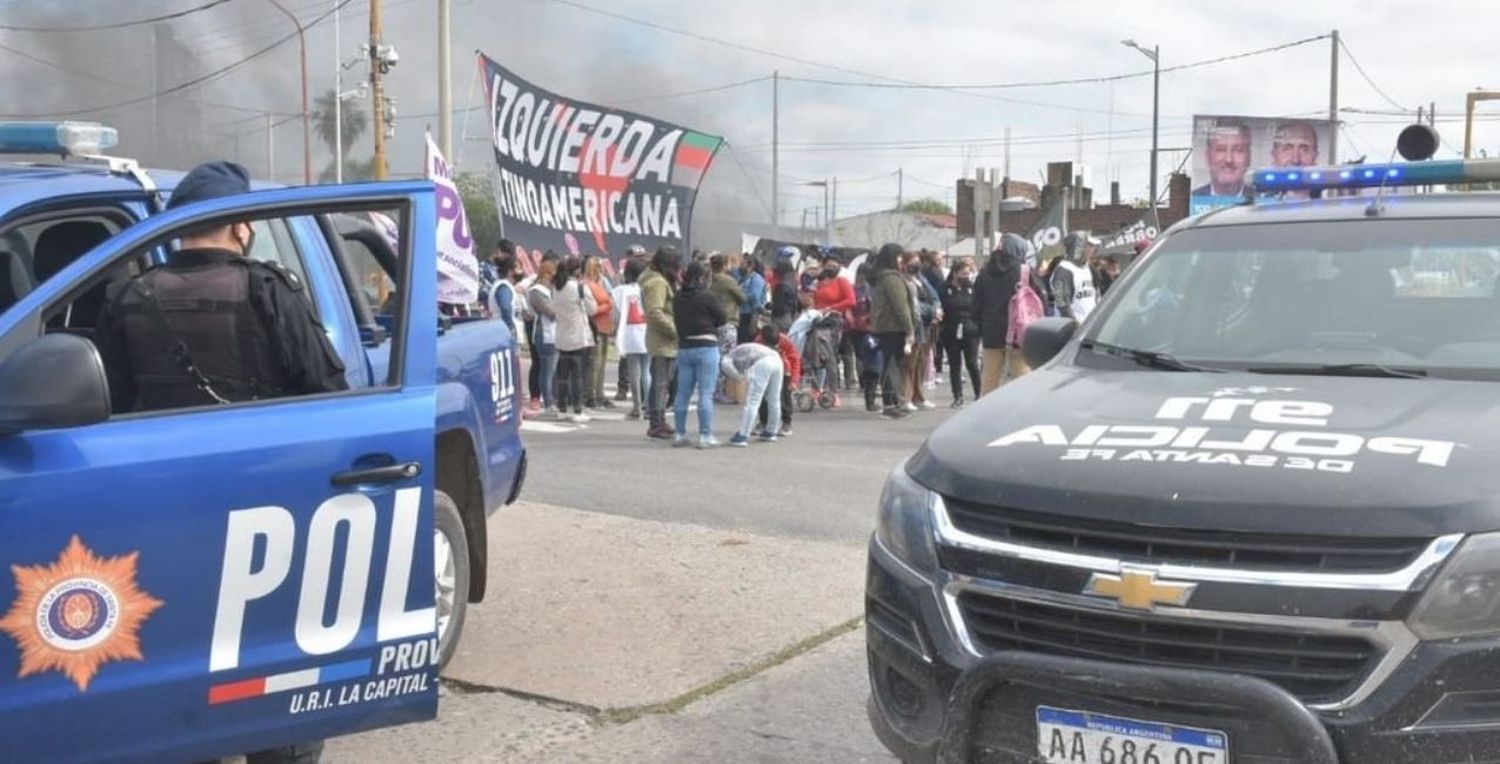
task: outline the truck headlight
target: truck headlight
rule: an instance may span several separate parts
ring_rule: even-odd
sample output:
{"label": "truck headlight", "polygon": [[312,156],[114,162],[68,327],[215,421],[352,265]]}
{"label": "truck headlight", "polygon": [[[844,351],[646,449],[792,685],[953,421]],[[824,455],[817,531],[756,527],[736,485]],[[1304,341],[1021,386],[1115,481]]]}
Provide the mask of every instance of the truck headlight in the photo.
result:
{"label": "truck headlight", "polygon": [[1471,536],[1454,553],[1416,607],[1409,619],[1410,625],[1419,636],[1427,640],[1446,639],[1500,632],[1500,532]]}
{"label": "truck headlight", "polygon": [[881,495],[876,534],[879,541],[897,557],[917,571],[929,575],[936,572],[937,566],[932,515],[935,495],[908,476],[904,462],[893,469],[888,476]]}

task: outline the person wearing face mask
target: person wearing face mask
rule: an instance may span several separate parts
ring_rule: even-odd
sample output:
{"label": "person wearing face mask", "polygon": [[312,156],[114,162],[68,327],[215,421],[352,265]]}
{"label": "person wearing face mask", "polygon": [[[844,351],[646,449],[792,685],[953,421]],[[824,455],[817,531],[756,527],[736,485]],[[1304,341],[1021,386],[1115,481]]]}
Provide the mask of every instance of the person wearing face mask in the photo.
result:
{"label": "person wearing face mask", "polygon": [[[182,234],[179,247],[168,254],[166,263],[112,286],[96,325],[95,340],[104,362],[114,410],[121,413],[312,394],[348,389],[345,367],[303,292],[303,283],[282,265],[250,259],[256,235],[250,221],[214,221]],[[220,161],[199,165],[181,179],[167,208],[250,191],[248,172],[238,164]]]}
{"label": "person wearing face mask", "polygon": [[975,400],[980,396],[980,374],[978,359],[981,331],[974,304],[974,269],[972,260],[965,258],[959,260],[952,269],[942,291],[943,318],[940,331],[941,347],[945,348],[950,367],[950,384],[953,397],[952,408],[957,409],[965,405],[963,371],[967,371]]}
{"label": "person wearing face mask", "polygon": [[905,410],[909,412],[935,408],[934,404],[926,400],[923,390],[923,373],[932,350],[938,325],[941,319],[941,309],[938,295],[921,275],[922,264],[917,253],[908,252],[903,262],[903,271],[913,299],[912,308],[916,321],[912,353],[904,359]]}

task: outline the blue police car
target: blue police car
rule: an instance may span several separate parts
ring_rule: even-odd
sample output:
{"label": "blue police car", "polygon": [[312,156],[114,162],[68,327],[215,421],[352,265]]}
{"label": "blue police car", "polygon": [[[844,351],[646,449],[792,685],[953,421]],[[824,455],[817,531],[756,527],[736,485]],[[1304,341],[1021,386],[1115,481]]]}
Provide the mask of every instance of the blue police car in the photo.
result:
{"label": "blue police car", "polygon": [[[425,181],[265,189],[162,211],[179,174],[143,170],[131,161],[101,156],[116,140],[111,129],[86,123],[0,124],[0,154],[61,154],[67,161],[0,163],[0,563],[0,761],[191,761],[435,717],[438,671],[461,633],[467,604],[485,595],[486,515],[517,498],[525,477],[515,339],[500,322],[440,319],[436,294],[434,188]],[[90,340],[107,285],[160,263],[183,231],[229,220],[254,221],[256,258],[274,261],[295,275],[348,371],[349,390],[319,395],[126,414],[112,412],[103,367]],[[384,236],[377,221],[393,225],[398,236]]]}

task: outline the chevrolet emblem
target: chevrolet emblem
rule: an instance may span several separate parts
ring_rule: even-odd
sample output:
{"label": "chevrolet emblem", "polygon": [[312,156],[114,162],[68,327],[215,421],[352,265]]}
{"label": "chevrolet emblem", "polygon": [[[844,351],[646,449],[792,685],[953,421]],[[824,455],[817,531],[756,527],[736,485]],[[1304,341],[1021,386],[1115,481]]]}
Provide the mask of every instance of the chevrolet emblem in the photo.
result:
{"label": "chevrolet emblem", "polygon": [[1184,583],[1158,580],[1155,571],[1125,568],[1117,575],[1096,572],[1092,574],[1084,590],[1084,594],[1115,599],[1121,607],[1149,611],[1161,604],[1181,606],[1186,604],[1196,587],[1195,583]]}

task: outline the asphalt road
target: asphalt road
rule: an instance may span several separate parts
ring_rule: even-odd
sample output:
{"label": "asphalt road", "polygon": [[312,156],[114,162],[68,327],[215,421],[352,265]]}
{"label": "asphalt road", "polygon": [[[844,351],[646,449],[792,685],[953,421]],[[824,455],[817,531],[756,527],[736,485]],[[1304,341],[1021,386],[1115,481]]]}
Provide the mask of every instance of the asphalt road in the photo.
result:
{"label": "asphalt road", "polygon": [[[643,422],[593,421],[574,431],[559,433],[526,432],[532,463],[525,494],[528,500],[623,516],[811,539],[864,542],[873,529],[876,502],[886,473],[912,453],[935,427],[950,415],[950,398],[945,391],[930,391],[937,409],[918,412],[898,421],[865,412],[858,395],[847,398],[843,408],[795,415],[792,436],[774,444],[753,443],[745,449],[673,449],[669,444],[646,440]],[[725,441],[734,429],[739,409],[723,406],[716,409],[715,431]]]}
{"label": "asphalt road", "polygon": [[[559,423],[529,424],[524,431],[532,463],[521,506],[501,511],[491,522],[491,598],[471,608],[464,640],[448,670],[438,721],[349,737],[331,742],[324,762],[676,762],[891,761],[864,718],[867,686],[861,627],[863,558],[884,476],[951,414],[945,390],[931,392],[937,407],[894,421],[863,411],[862,400],[849,399],[850,408],[796,415],[793,437],[745,448],[679,449],[644,438],[645,424],[622,420],[623,408],[581,426]],[[716,410],[715,433],[724,441],[734,429],[739,409],[723,405]]]}

